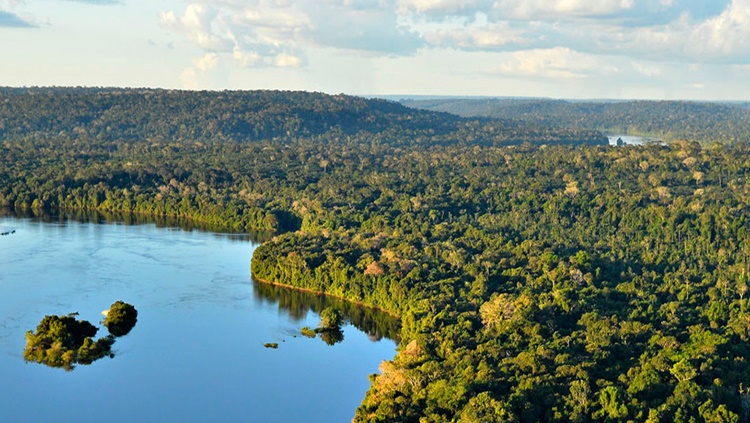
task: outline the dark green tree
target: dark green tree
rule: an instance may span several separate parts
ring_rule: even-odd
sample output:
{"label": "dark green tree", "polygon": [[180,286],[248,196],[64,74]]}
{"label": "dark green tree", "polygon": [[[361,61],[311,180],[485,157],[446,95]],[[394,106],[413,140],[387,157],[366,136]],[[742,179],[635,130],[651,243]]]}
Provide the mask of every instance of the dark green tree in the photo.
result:
{"label": "dark green tree", "polygon": [[119,300],[114,303],[110,307],[103,322],[104,325],[112,335],[118,337],[123,336],[129,333],[135,325],[137,321],[137,317],[138,313],[134,306]]}

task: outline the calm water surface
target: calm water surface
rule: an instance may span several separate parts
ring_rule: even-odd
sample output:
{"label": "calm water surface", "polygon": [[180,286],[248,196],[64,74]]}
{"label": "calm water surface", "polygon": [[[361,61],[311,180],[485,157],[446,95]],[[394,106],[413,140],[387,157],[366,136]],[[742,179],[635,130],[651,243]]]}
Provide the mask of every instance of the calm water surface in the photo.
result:
{"label": "calm water surface", "polygon": [[[253,283],[249,278],[250,258],[255,245],[246,239],[203,232],[161,228],[150,225],[97,224],[73,222],[45,223],[29,219],[0,218],[0,227],[14,227],[17,233],[0,237],[0,422],[295,422],[348,422],[369,386],[367,375],[376,372],[380,361],[394,357],[396,342],[383,336],[396,337],[397,329],[394,319],[343,303]],[[78,312],[81,318],[97,324],[102,318],[101,312],[118,299],[134,304],[140,313],[134,330],[114,344],[115,355],[69,372],[23,361],[24,332],[34,329],[44,315]],[[317,312],[329,303],[342,307],[352,322],[344,327],[344,341],[330,346],[319,340],[298,336],[300,327],[318,325]],[[280,344],[278,350],[263,348],[268,341]]]}
{"label": "calm water surface", "polygon": [[657,143],[664,144],[660,139],[651,137],[646,137],[627,135],[608,135],[608,140],[610,145],[616,146],[618,138],[622,140],[625,145],[642,145],[652,143]]}

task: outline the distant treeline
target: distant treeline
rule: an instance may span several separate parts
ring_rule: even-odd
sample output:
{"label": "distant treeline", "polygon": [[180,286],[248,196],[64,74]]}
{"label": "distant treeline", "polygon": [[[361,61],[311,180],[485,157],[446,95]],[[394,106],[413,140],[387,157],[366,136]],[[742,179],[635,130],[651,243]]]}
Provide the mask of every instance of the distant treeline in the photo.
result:
{"label": "distant treeline", "polygon": [[137,142],[160,143],[201,143],[242,142],[281,139],[289,141],[322,136],[322,140],[355,137],[361,140],[365,135],[369,143],[470,142],[490,145],[530,143],[602,144],[607,141],[596,131],[521,125],[510,122],[467,119],[444,113],[421,111],[390,101],[341,95],[331,96],[318,93],[282,91],[239,91],[201,92],[143,89],[0,88],[0,140],[11,140],[29,137],[112,142],[119,144]]}
{"label": "distant treeline", "polygon": [[612,134],[627,134],[659,137],[667,141],[686,140],[709,144],[716,142],[732,144],[750,141],[750,110],[747,103],[719,103],[676,101],[578,101],[539,99],[467,99],[454,98],[426,100],[405,100],[400,103],[412,107],[434,111],[447,112],[466,117],[482,117],[502,119],[532,126],[539,125],[601,131]]}

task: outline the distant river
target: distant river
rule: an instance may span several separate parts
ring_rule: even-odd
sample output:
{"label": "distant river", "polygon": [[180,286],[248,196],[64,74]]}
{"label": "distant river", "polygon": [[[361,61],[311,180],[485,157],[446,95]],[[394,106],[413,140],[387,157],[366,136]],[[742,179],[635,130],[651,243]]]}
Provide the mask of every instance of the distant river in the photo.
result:
{"label": "distant river", "polygon": [[649,143],[662,143],[661,139],[650,137],[646,137],[627,135],[608,135],[608,140],[610,145],[617,146],[617,140],[621,139],[625,145],[641,145]]}
{"label": "distant river", "polygon": [[[43,222],[29,218],[0,217],[0,227],[13,227],[17,231],[0,239],[0,422],[349,422],[369,386],[368,375],[376,372],[381,361],[395,356],[397,329],[397,320],[350,304],[251,282],[250,257],[257,244],[244,237],[162,227],[151,224],[134,225],[86,223],[74,221]],[[102,310],[118,299],[134,304],[139,313],[137,324],[130,334],[115,341],[114,357],[75,367],[71,372],[23,361],[24,332],[34,329],[44,315],[78,312],[80,318],[99,324]],[[320,309],[333,303],[348,316],[343,342],[328,346],[323,340],[298,336],[301,326],[316,327]],[[265,343],[278,343],[278,349],[264,348]]]}

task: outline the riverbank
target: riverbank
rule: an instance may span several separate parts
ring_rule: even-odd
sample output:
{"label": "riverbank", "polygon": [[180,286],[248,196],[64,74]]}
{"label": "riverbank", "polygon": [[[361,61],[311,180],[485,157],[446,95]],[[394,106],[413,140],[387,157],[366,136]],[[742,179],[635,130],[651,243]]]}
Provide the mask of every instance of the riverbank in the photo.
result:
{"label": "riverbank", "polygon": [[255,276],[251,271],[251,279],[256,282],[279,287],[312,294],[315,295],[338,299],[352,304],[357,306],[366,308],[383,313],[394,318],[401,319],[401,316],[380,307],[358,301],[353,301],[342,296],[320,291],[295,286],[266,280]]}

